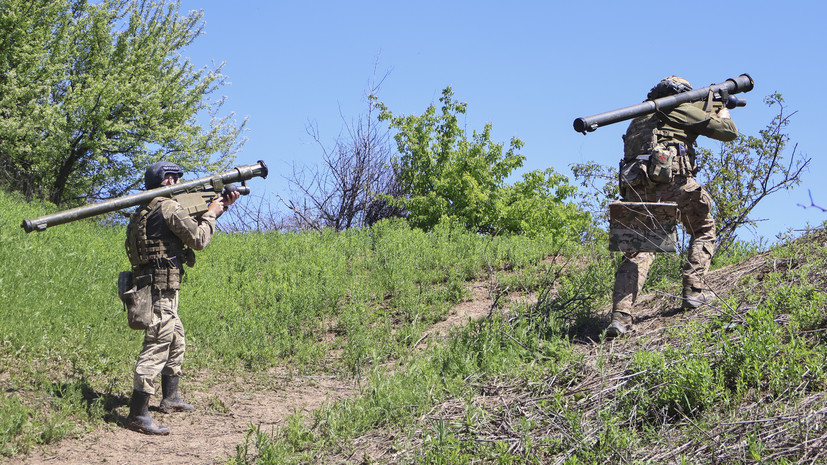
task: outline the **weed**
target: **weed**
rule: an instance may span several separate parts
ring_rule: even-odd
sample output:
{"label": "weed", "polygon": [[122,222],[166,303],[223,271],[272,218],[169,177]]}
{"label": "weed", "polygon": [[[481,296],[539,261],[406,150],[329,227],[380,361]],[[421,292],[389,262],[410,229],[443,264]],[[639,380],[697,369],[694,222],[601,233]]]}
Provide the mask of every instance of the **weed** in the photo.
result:
{"label": "weed", "polygon": [[207,400],[207,411],[221,414],[225,414],[230,412],[230,410],[225,403],[225,402],[215,395],[211,395]]}

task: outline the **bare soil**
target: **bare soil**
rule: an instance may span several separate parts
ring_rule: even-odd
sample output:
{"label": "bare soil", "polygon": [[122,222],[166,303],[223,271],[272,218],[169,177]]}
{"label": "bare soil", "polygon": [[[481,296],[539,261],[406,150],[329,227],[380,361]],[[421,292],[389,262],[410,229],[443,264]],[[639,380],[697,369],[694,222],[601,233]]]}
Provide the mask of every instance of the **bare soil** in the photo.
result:
{"label": "bare soil", "polygon": [[[28,464],[34,465],[59,464],[63,465],[112,464],[123,465],[157,463],[173,465],[225,463],[228,458],[235,455],[237,446],[243,444],[251,426],[257,426],[264,432],[274,431],[285,424],[288,416],[297,412],[310,413],[327,403],[358,395],[358,387],[355,382],[331,376],[291,376],[274,372],[269,381],[235,379],[227,382],[216,382],[207,372],[181,378],[182,397],[197,408],[193,413],[164,414],[151,406],[150,413],[155,421],[171,429],[169,436],[150,436],[127,430],[120,425],[128,413],[128,405],[123,405],[116,410],[121,419],[116,423],[106,423],[79,438],[61,440],[57,443],[35,448],[27,455],[9,459],[9,465]],[[448,318],[429,329],[419,342],[423,345],[427,338],[445,338],[451,328],[488,315],[492,305],[486,282],[477,282],[470,285],[471,299],[457,305],[449,314]],[[150,404],[156,407],[161,397],[157,393]]]}
{"label": "bare soil", "polygon": [[[151,414],[158,423],[171,428],[169,436],[149,436],[130,431],[117,424],[106,424],[78,439],[68,439],[34,450],[29,456],[12,459],[10,464],[140,464],[153,463],[176,464],[205,464],[222,463],[235,453],[235,446],[242,444],[250,425],[259,426],[265,433],[282,425],[288,415],[298,412],[309,412],[322,406],[325,402],[334,401],[353,395],[356,391],[355,386],[345,381],[331,377],[285,377],[271,387],[251,386],[241,380],[211,385],[203,385],[196,375],[187,390],[182,377],[182,392],[185,399],[197,407],[194,413],[165,414],[151,408]],[[128,414],[128,406],[118,408],[121,420]]]}

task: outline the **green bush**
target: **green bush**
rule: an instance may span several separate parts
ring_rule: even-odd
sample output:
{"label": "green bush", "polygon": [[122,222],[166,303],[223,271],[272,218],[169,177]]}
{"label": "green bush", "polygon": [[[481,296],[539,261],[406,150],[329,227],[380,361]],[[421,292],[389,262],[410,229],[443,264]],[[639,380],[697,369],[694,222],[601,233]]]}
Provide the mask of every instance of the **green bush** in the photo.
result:
{"label": "green bush", "polygon": [[452,88],[448,87],[442,93],[440,110],[431,104],[421,116],[395,116],[382,104],[376,104],[381,111],[380,120],[388,120],[395,134],[399,156],[396,165],[400,187],[404,196],[385,199],[406,211],[408,219],[413,226],[429,230],[445,218],[460,222],[472,231],[487,233],[512,232],[531,236],[552,235],[558,239],[579,235],[592,225],[590,217],[568,201],[574,194],[576,189],[569,185],[567,178],[555,172],[553,168],[524,174],[521,181],[509,186],[505,181],[526,159],[518,153],[524,144],[518,138],[512,138],[508,150],[503,151],[503,145],[491,141],[492,124],[486,124],[481,132],[474,131],[470,138],[458,119],[466,112],[467,104],[454,101]]}
{"label": "green bush", "polygon": [[630,369],[634,376],[630,388],[624,392],[622,404],[632,402],[627,406],[637,410],[630,414],[652,424],[661,423],[665,420],[678,420],[684,417],[696,417],[718,402],[723,396],[723,388],[720,378],[711,365],[709,360],[696,354],[689,354],[667,348],[662,352],[639,351],[634,355]]}

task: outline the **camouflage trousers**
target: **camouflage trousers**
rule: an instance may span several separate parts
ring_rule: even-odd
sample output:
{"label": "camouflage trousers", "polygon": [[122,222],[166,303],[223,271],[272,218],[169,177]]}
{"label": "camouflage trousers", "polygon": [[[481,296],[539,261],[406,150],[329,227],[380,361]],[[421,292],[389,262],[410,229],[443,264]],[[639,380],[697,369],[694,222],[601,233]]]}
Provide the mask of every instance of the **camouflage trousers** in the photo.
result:
{"label": "camouflage trousers", "polygon": [[[693,177],[675,176],[673,182],[660,184],[652,183],[642,188],[633,189],[627,186],[622,193],[624,200],[639,202],[677,202],[681,222],[690,238],[686,260],[683,267],[683,289],[690,287],[700,290],[705,289],[704,276],[708,270],[714,253],[714,245],[716,237],[714,220],[711,214],[712,200],[709,194]],[[613,295],[613,311],[630,313],[643,286],[655,257],[653,252],[626,252],[617,271]]]}
{"label": "camouflage trousers", "polygon": [[146,329],[142,349],[138,357],[134,375],[133,386],[135,390],[151,394],[156,392],[155,380],[159,374],[180,376],[185,349],[185,343],[184,328],[178,316],[178,290],[168,290],[160,291],[153,289],[153,315],[152,324]]}

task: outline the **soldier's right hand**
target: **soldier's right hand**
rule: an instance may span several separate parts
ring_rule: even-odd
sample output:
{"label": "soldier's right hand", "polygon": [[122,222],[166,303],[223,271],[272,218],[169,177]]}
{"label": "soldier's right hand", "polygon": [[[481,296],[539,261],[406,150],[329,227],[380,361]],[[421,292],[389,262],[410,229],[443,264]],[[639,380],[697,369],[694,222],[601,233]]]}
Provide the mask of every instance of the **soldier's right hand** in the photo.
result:
{"label": "soldier's right hand", "polygon": [[209,204],[208,208],[208,212],[214,213],[212,214],[217,217],[223,213],[224,209],[224,204],[221,197],[214,200]]}

